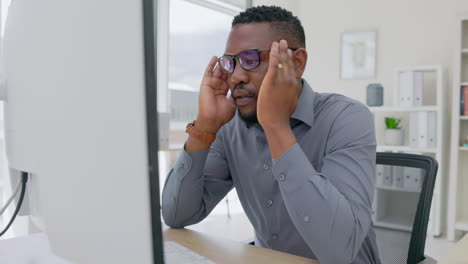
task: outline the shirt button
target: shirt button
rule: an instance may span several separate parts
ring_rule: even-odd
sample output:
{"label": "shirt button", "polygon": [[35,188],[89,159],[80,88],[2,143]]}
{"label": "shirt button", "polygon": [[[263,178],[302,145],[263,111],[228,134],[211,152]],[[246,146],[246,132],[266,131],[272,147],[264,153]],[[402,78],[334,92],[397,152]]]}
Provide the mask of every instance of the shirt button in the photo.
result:
{"label": "shirt button", "polygon": [[266,170],[270,169],[269,168],[268,164],[264,164],[263,168]]}
{"label": "shirt button", "polygon": [[188,167],[186,164],[182,164],[182,168],[187,169]]}
{"label": "shirt button", "polygon": [[273,203],[273,201],[272,200],[268,200],[267,203],[270,207]]}
{"label": "shirt button", "polygon": [[304,219],[304,221],[308,222],[310,219],[307,215]]}
{"label": "shirt button", "polygon": [[272,238],[273,240],[277,240],[278,239],[278,235],[274,234],[273,233]]}
{"label": "shirt button", "polygon": [[282,181],[284,181],[286,176],[284,173],[281,173],[279,176],[279,180]]}

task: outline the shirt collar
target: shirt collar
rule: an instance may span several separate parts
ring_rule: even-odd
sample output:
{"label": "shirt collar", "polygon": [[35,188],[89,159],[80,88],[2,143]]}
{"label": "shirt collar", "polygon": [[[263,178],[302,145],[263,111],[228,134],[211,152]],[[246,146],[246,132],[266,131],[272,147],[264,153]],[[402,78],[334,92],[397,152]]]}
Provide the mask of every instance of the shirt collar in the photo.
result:
{"label": "shirt collar", "polygon": [[305,79],[301,79],[302,84],[302,88],[301,92],[299,96],[298,103],[295,111],[290,118],[294,119],[299,120],[303,122],[312,127],[314,120],[314,107],[315,93],[311,87]]}

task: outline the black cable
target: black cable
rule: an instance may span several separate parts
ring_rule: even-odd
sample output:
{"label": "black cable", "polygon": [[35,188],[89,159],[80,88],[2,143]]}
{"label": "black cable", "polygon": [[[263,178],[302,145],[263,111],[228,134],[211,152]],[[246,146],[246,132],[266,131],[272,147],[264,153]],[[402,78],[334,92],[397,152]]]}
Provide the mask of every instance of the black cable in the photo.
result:
{"label": "black cable", "polygon": [[21,182],[22,180],[22,187],[20,197],[14,213],[10,221],[4,230],[0,233],[0,237],[4,235],[10,227],[14,221],[21,207],[25,194],[26,189],[26,185],[28,178],[28,173],[26,172],[21,172],[22,177]]}

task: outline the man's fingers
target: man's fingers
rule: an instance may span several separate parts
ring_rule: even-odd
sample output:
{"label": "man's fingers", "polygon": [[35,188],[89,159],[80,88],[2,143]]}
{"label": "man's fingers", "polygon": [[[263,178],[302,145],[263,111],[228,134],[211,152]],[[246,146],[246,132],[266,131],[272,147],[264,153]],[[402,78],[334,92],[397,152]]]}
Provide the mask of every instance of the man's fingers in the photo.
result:
{"label": "man's fingers", "polygon": [[213,74],[212,76],[216,78],[221,78],[223,75],[223,73],[219,66],[218,64],[212,72]]}
{"label": "man's fingers", "polygon": [[270,62],[268,72],[270,72],[275,76],[284,78],[288,79],[290,77],[296,77],[294,65],[293,54],[292,49],[289,49],[287,41],[283,39],[278,42],[273,42],[271,47],[270,56]]}
{"label": "man's fingers", "polygon": [[213,94],[216,96],[220,95],[227,96],[229,92],[229,87],[221,87],[223,88],[213,90]]}
{"label": "man's fingers", "polygon": [[279,45],[277,41],[273,42],[271,47],[270,54],[269,67],[268,71],[271,72],[276,73],[278,69],[279,59]]}
{"label": "man's fingers", "polygon": [[217,61],[217,57],[215,56],[213,56],[209,62],[209,63],[205,70],[204,75],[204,76],[208,76],[208,77],[212,76],[213,69],[215,66]]}
{"label": "man's fingers", "polygon": [[295,78],[296,71],[295,73],[295,69],[293,57],[293,51],[290,49],[287,50],[288,59],[288,63],[289,67],[288,67],[290,74],[293,74]]}
{"label": "man's fingers", "polygon": [[282,71],[285,73],[289,73],[290,66],[289,62],[288,49],[288,45],[286,40],[280,40],[279,45],[279,62],[282,66],[283,67]]}

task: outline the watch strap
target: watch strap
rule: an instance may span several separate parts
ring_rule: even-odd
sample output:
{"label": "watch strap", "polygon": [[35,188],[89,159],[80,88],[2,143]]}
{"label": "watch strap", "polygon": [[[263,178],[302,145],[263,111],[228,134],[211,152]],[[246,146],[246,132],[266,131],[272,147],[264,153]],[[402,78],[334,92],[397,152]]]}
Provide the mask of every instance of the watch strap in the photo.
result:
{"label": "watch strap", "polygon": [[195,121],[192,121],[194,122],[188,124],[186,128],[186,133],[190,134],[189,135],[194,137],[206,143],[211,143],[215,141],[216,137],[216,135],[212,133],[207,132],[203,132],[197,129],[194,125],[195,125]]}

